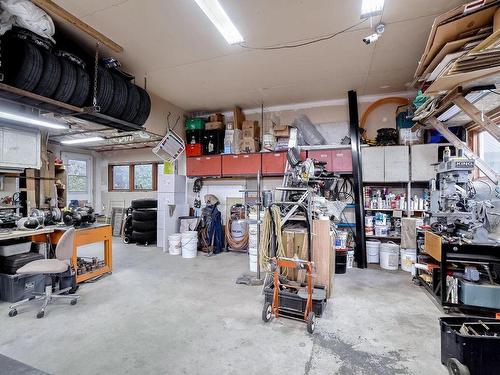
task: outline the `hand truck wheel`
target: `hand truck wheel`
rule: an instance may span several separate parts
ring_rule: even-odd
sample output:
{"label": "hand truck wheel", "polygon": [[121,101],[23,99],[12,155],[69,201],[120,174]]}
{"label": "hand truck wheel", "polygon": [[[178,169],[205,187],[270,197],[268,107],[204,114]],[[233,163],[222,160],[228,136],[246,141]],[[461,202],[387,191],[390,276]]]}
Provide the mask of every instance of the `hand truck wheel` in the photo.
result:
{"label": "hand truck wheel", "polygon": [[455,358],[449,358],[447,362],[447,366],[449,374],[450,375],[470,375],[470,372],[467,366],[464,365],[459,361]]}
{"label": "hand truck wheel", "polygon": [[266,302],[264,305],[262,312],[262,320],[267,323],[268,322],[272,319],[272,305],[270,302]]}
{"label": "hand truck wheel", "polygon": [[310,312],[308,315],[306,322],[307,324],[307,331],[311,334],[314,332],[315,328],[315,314],[314,312]]}

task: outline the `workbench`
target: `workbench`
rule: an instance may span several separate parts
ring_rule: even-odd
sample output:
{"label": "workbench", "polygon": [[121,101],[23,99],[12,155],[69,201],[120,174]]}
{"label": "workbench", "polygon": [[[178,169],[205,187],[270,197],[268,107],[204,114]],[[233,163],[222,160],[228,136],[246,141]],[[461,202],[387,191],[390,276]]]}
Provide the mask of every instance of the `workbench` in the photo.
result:
{"label": "workbench", "polygon": [[[73,252],[70,264],[77,270],[78,247],[81,246],[95,243],[104,242],[104,266],[94,271],[81,274],[76,276],[76,282],[80,283],[93,278],[112,272],[112,229],[110,225],[106,224],[92,224],[94,225],[76,228]],[[0,233],[0,241],[9,239],[30,238],[31,242],[47,243],[56,246],[63,233],[71,227],[55,225],[35,230],[14,230],[8,233]]]}
{"label": "workbench", "polygon": [[[499,310],[486,307],[469,305],[460,302],[456,303],[449,302],[447,298],[446,276],[453,268],[449,267],[453,264],[491,264],[500,266],[500,245],[496,244],[482,244],[448,243],[439,236],[429,231],[424,232],[425,238],[424,253],[432,257],[434,263],[429,266],[429,271],[417,270],[416,277],[417,282],[423,285],[443,308],[447,312],[452,309],[458,309],[462,310],[473,311],[477,314],[492,315]],[[422,276],[422,272],[426,272],[431,276],[432,280],[429,284]],[[421,250],[417,249],[417,256],[423,253]]]}

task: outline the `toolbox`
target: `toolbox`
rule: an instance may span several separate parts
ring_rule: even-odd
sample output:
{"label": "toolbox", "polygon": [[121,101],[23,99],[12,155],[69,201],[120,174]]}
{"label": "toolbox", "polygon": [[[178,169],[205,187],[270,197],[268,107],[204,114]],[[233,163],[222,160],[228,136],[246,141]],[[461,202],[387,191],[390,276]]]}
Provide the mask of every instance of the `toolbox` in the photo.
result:
{"label": "toolbox", "polygon": [[5,257],[0,257],[0,273],[9,274],[15,274],[18,269],[31,262],[37,260],[44,259],[44,255],[32,252],[18,254]]}
{"label": "toolbox", "polygon": [[[294,293],[284,290],[280,290],[279,296],[280,308],[283,308],[300,311],[304,311],[305,309],[308,294]],[[326,294],[326,290],[324,286],[315,286],[313,292],[313,311],[317,317],[321,317],[327,303]],[[271,284],[265,288],[265,302],[273,303],[273,298],[274,284]]]}
{"label": "toolbox", "polygon": [[45,289],[45,275],[17,275],[1,274],[0,272],[0,300],[13,303],[33,296],[33,292],[39,293],[43,293]]}
{"label": "toolbox", "polygon": [[[440,318],[441,334],[441,362],[445,365],[449,365],[450,360],[458,361],[462,366],[466,366],[471,374],[476,375],[492,375],[497,374],[500,367],[500,320],[490,318],[466,317],[444,317]],[[478,335],[470,334],[463,334],[459,331],[464,323],[473,328]],[[484,334],[488,331],[488,335]]]}

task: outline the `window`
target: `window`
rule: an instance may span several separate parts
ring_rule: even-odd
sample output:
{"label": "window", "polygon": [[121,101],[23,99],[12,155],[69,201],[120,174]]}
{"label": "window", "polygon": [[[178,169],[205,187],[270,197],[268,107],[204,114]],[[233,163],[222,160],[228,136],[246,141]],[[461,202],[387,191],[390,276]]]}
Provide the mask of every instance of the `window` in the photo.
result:
{"label": "window", "polygon": [[123,166],[112,166],[112,190],[130,190],[130,166]]}
{"label": "window", "polygon": [[498,173],[500,173],[500,145],[498,141],[491,135],[485,131],[480,133],[479,132],[478,140],[479,156],[494,170]]}
{"label": "window", "polygon": [[87,192],[89,184],[88,185],[87,166],[87,160],[82,160],[68,159],[67,166],[67,176],[68,192],[74,192],[78,193]]}
{"label": "window", "polygon": [[115,165],[109,165],[108,170],[108,191],[154,191],[156,190],[158,175],[158,165],[155,163],[141,163],[139,164]]}

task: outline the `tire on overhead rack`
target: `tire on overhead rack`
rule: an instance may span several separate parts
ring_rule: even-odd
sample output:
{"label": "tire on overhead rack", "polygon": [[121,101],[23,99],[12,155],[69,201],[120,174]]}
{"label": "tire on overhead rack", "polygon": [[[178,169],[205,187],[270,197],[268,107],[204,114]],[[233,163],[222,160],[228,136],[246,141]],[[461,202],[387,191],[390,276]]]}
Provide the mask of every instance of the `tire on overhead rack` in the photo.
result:
{"label": "tire on overhead rack", "polygon": [[[100,113],[106,113],[109,109],[112,103],[113,99],[114,89],[114,85],[113,78],[110,72],[106,69],[102,67],[98,67],[97,88],[97,93],[96,97],[97,101],[97,104],[100,108]],[[92,101],[92,89],[90,97]]]}
{"label": "tire on overhead rack", "polygon": [[52,96],[52,99],[56,100],[61,102],[68,103],[70,99],[73,95],[76,87],[77,81],[77,74],[75,66],[65,58],[61,56],[57,56],[61,65],[61,78],[58,86],[56,90]]}
{"label": "tire on overhead rack", "polygon": [[144,125],[149,116],[151,108],[151,102],[150,97],[146,90],[138,86],[137,87],[140,97],[140,102],[139,109],[137,114],[132,121],[134,124],[139,125]]}
{"label": "tire on overhead rack", "polygon": [[126,83],[121,77],[116,74],[111,74],[113,80],[114,88],[114,92],[111,105],[105,113],[110,116],[115,118],[119,118],[124,111],[126,107],[127,103],[128,92]]}
{"label": "tire on overhead rack", "polygon": [[61,50],[57,52],[58,56],[68,62],[74,67],[75,71],[75,80],[76,78],[75,88],[72,95],[68,100],[67,103],[77,107],[81,107],[84,106],[89,96],[90,90],[90,77],[86,69],[86,65],[84,61],[79,57],[71,53]]}
{"label": "tire on overhead rack", "polygon": [[139,91],[135,85],[129,82],[126,82],[127,90],[127,100],[125,109],[120,117],[123,121],[132,122],[137,115],[139,110],[140,102],[140,96]]}
{"label": "tire on overhead rack", "polygon": [[58,58],[51,51],[40,48],[41,53],[43,57],[43,69],[42,73],[41,78],[37,85],[32,92],[45,97],[50,97],[54,94],[58,87],[62,72],[61,64]]}
{"label": "tire on overhead rack", "polygon": [[[39,83],[43,70],[43,58],[42,54],[38,48],[29,42],[8,35],[6,38],[2,38],[2,49],[9,52],[8,54],[4,52],[2,56],[4,65],[2,68],[5,83],[24,90],[32,92]],[[4,92],[2,96],[9,98],[19,98],[19,95]]]}

